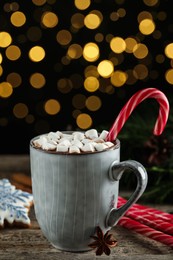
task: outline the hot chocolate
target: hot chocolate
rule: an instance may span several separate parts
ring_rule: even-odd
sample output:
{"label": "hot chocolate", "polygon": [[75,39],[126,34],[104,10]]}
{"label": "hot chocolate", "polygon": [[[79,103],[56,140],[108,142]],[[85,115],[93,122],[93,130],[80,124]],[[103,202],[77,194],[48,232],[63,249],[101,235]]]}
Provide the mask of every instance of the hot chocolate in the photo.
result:
{"label": "hot chocolate", "polygon": [[90,129],[84,132],[77,131],[71,132],[59,132],[61,131],[54,132],[50,132],[46,134],[44,134],[35,139],[32,144],[35,148],[40,149],[51,152],[60,153],[68,153],[73,154],[73,153],[77,154],[82,153],[92,153],[102,151],[109,149],[113,149],[115,145],[113,142],[107,141],[106,140],[106,136],[107,138],[108,131],[104,130],[100,133],[98,133],[96,129]]}

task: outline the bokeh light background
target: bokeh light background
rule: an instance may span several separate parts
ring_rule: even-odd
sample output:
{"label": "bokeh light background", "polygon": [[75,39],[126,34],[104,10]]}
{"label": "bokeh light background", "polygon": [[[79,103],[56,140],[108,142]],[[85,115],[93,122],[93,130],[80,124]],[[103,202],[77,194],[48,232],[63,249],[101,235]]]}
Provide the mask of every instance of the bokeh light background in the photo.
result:
{"label": "bokeh light background", "polygon": [[[0,1],[0,132],[0,153],[27,153],[30,139],[36,135],[50,131],[63,130],[72,130],[94,128],[110,128],[123,105],[137,90],[149,87],[157,87],[170,97],[173,90],[173,25],[171,0],[136,0],[132,1],[126,0],[75,0],[71,1],[45,0],[32,0],[28,1]],[[145,102],[146,112],[148,107]]]}

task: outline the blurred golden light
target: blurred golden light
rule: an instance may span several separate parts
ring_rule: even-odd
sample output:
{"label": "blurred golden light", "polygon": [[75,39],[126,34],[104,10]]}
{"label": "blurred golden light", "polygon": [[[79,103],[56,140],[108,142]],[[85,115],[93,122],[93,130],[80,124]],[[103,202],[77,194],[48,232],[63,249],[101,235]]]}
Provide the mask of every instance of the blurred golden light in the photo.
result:
{"label": "blurred golden light", "polygon": [[0,55],[0,65],[2,62],[3,58],[1,52]]}
{"label": "blurred golden light", "polygon": [[0,126],[3,126],[1,127],[6,126],[8,125],[8,119],[4,117],[0,118]]}
{"label": "blurred golden light", "polygon": [[[172,68],[173,66],[173,59],[171,59],[170,64]],[[1,66],[0,65],[0,67],[1,67]]]}
{"label": "blurred golden light", "polygon": [[150,12],[144,11],[143,11],[139,13],[137,17],[138,23],[139,23],[145,19],[149,19],[152,20],[153,18]]}
{"label": "blurred golden light", "polygon": [[35,5],[40,6],[44,5],[46,2],[46,0],[32,0],[32,1]]}
{"label": "blurred golden light", "polygon": [[46,101],[44,107],[45,110],[47,114],[51,115],[55,115],[55,114],[59,113],[60,109],[61,109],[61,105],[60,105],[59,101],[58,101],[55,99],[50,99]]}
{"label": "blurred golden light", "polygon": [[162,63],[165,61],[165,56],[161,54],[157,54],[159,55],[156,55],[156,62],[161,64]]}
{"label": "blurred golden light", "polygon": [[112,85],[107,85],[105,89],[105,93],[109,94],[107,95],[112,95],[115,91]]}
{"label": "blurred golden light", "polygon": [[13,108],[13,113],[15,117],[21,119],[26,117],[28,113],[28,108],[26,104],[22,103],[17,103]]}
{"label": "blurred golden light", "polygon": [[72,38],[72,37],[71,33],[67,30],[61,30],[57,33],[56,38],[57,42],[62,45],[67,45],[71,42]]}
{"label": "blurred golden light", "polygon": [[139,29],[142,34],[147,35],[152,34],[154,32],[155,28],[155,24],[152,19],[144,19],[140,22],[139,27]]}
{"label": "blurred golden light", "polygon": [[43,14],[41,18],[42,23],[45,27],[50,28],[51,28],[55,27],[58,23],[58,18],[56,14],[52,12],[49,11],[44,13]]}
{"label": "blurred golden light", "polygon": [[29,40],[34,42],[40,40],[42,36],[42,32],[40,28],[35,26],[31,26],[28,30],[26,36],[27,34],[27,36]]}
{"label": "blurred golden light", "polygon": [[[150,43],[146,36],[151,34],[156,46],[160,39],[165,39],[165,32],[173,33],[173,25],[169,23],[169,12],[166,12],[159,4],[159,0],[143,0],[143,6],[136,11],[136,17],[138,24],[133,21],[128,20],[133,24],[138,26],[137,31],[130,33],[130,26],[127,30],[128,34],[122,31],[119,36],[113,28],[117,26],[121,29],[129,18],[129,12],[128,17],[124,18],[128,10],[124,0],[114,0],[114,4],[113,8],[105,6],[106,17],[104,13],[104,7],[100,5],[101,0],[74,0],[69,10],[66,5],[61,13],[57,6],[58,0],[31,0],[32,9],[30,15],[18,0],[2,2],[2,11],[1,24],[4,31],[0,31],[0,48],[6,48],[0,52],[0,77],[3,73],[4,81],[0,83],[0,99],[12,96],[16,96],[20,88],[15,90],[15,88],[24,84],[24,78],[29,81],[30,90],[45,88],[40,91],[45,92],[48,86],[46,75],[50,70],[53,74],[57,74],[57,79],[51,79],[52,84],[55,84],[55,95],[52,100],[49,95],[45,103],[40,100],[38,109],[37,104],[35,111],[37,115],[45,116],[45,112],[50,115],[55,115],[62,110],[62,104],[56,100],[56,94],[69,99],[69,106],[72,106],[71,112],[76,121],[77,126],[87,130],[92,124],[94,119],[88,114],[82,114],[84,109],[84,111],[95,111],[99,110],[104,100],[99,98],[99,92],[101,96],[115,94],[121,99],[125,97],[126,93],[125,89],[118,90],[115,88],[130,85],[134,85],[139,80],[146,81],[159,78],[157,67],[149,71],[149,67],[153,62],[157,65],[167,62],[171,69],[166,71],[164,80],[173,86],[173,41],[165,40],[165,50],[152,53],[149,48],[155,46]],[[35,116],[28,114],[28,107],[21,103],[13,107],[17,118],[24,118],[28,124],[39,121],[34,123],[35,129],[41,131],[50,127],[48,120],[36,120]],[[29,46],[27,62],[32,63],[33,67],[31,72],[25,71],[24,75],[18,71],[16,65],[20,67],[22,61],[21,57],[26,58],[22,47],[26,48]],[[131,54],[127,60],[124,71],[116,70],[118,67],[122,68],[128,54]],[[55,51],[56,53],[51,62],[47,55],[51,54]],[[44,71],[44,64],[47,62],[49,69]],[[48,46],[48,41],[53,37],[52,45]],[[18,60],[20,58],[19,62],[11,62],[8,67],[7,62]],[[38,46],[40,42],[45,40],[44,45]],[[63,76],[66,69],[67,77]],[[98,96],[89,96],[98,93]],[[60,57],[55,58],[60,52]],[[10,31],[10,25],[14,30]],[[11,65],[15,66],[11,71]],[[104,23],[102,24],[103,18],[104,14]],[[15,33],[14,40],[12,34]],[[166,58],[171,59],[166,62]],[[35,93],[39,96],[39,91]],[[75,94],[83,92],[85,94]],[[106,27],[109,29],[106,33]],[[49,94],[53,93],[51,89]],[[2,121],[0,117],[0,126]],[[26,25],[31,22],[30,26]],[[40,69],[35,67],[41,66]],[[58,45],[53,47],[53,44]],[[78,35],[80,39],[78,42]]]}
{"label": "blurred golden light", "polygon": [[157,40],[161,38],[162,37],[162,33],[158,30],[156,30],[152,33],[154,34],[152,35],[154,39],[158,39]]}
{"label": "blurred golden light", "polygon": [[85,95],[81,94],[77,94],[73,96],[72,101],[72,105],[77,109],[81,109],[85,108],[85,103],[86,99]]}
{"label": "blurred golden light", "polygon": [[90,29],[94,29],[98,28],[101,22],[101,21],[98,15],[94,14],[95,13],[91,13],[87,15],[86,16],[84,20],[84,23],[87,28]]}
{"label": "blurred golden light", "polygon": [[3,69],[1,65],[0,66],[0,77],[3,73]]}
{"label": "blurred golden light", "polygon": [[95,92],[99,87],[99,82],[97,78],[92,76],[88,77],[87,77],[84,82],[84,87],[87,91],[91,92]]}
{"label": "blurred golden light", "polygon": [[4,10],[4,11],[9,12],[13,11],[13,12],[18,10],[19,8],[19,4],[16,2],[11,2],[13,3],[8,3],[4,4],[4,8],[3,6]]}
{"label": "blurred golden light", "polygon": [[106,40],[106,42],[110,43],[110,42],[114,36],[111,34],[107,34],[105,38]]}
{"label": "blurred golden light", "polygon": [[98,42],[102,42],[104,39],[104,35],[101,33],[97,33],[95,36],[95,40]]}
{"label": "blurred golden light", "polygon": [[0,47],[5,48],[10,45],[12,41],[12,37],[11,36],[8,32],[2,31],[0,33]]}
{"label": "blurred golden light", "polygon": [[7,80],[6,78],[7,82],[9,82],[12,86],[14,88],[20,86],[22,82],[22,78],[21,77],[18,73],[13,72],[9,74],[8,73]]}
{"label": "blurred golden light", "polygon": [[126,84],[129,85],[134,85],[137,81],[137,79],[134,75],[134,73],[132,69],[128,69],[130,70],[126,70],[127,77]]}
{"label": "blurred golden light", "polygon": [[32,86],[33,87],[37,89],[39,89],[43,87],[45,85],[46,81],[46,80],[43,74],[39,73],[35,72],[37,73],[33,73],[30,77],[30,83]]}
{"label": "blurred golden light", "polygon": [[166,71],[165,76],[166,80],[169,84],[173,85],[173,69],[170,69]]}
{"label": "blurred golden light", "polygon": [[113,21],[117,21],[119,18],[119,16],[117,12],[112,12],[110,15],[110,19]]}
{"label": "blurred golden light", "polygon": [[99,57],[99,49],[98,45],[92,42],[90,42],[86,44],[83,49],[83,56],[85,59],[86,60],[90,62],[96,61]]}
{"label": "blurred golden light", "polygon": [[86,78],[92,76],[96,78],[100,77],[99,76],[99,74],[97,70],[97,67],[93,65],[90,65],[86,67],[84,73]]}
{"label": "blurred golden light", "polygon": [[103,20],[103,14],[98,10],[93,10],[89,13],[91,14],[95,14],[98,18],[99,16],[100,24]]}
{"label": "blurred golden light", "polygon": [[26,21],[26,17],[24,13],[20,11],[17,11],[15,12],[11,15],[10,20],[13,25],[17,27],[20,27],[24,25]]}
{"label": "blurred golden light", "polygon": [[120,55],[117,57],[113,56],[112,58],[110,54],[110,58],[109,59],[113,64],[115,66],[121,63],[123,60],[124,59],[120,58],[121,56]]}
{"label": "blurred golden light", "polygon": [[114,68],[113,63],[109,60],[105,60],[101,61],[98,65],[97,69],[99,74],[103,77],[106,78],[110,77],[113,72]]}
{"label": "blurred golden light", "polygon": [[157,4],[158,2],[158,0],[143,0],[144,3],[148,6],[153,6]]}
{"label": "blurred golden light", "polygon": [[145,58],[148,54],[148,49],[146,45],[144,44],[138,43],[140,44],[136,44],[133,50],[133,54],[136,58],[141,59]]}
{"label": "blurred golden light", "polygon": [[8,82],[1,82],[0,85],[0,97],[5,98],[7,98],[11,96],[13,92],[13,90],[12,85]]}
{"label": "blurred golden light", "polygon": [[62,78],[58,80],[57,84],[58,90],[62,93],[69,93],[71,90],[73,86],[72,87],[72,83],[70,79]]}
{"label": "blurred golden light", "polygon": [[130,37],[129,37],[125,39],[126,47],[125,51],[128,53],[133,53],[133,50],[135,46],[137,43],[137,42],[134,38]]}
{"label": "blurred golden light", "polygon": [[125,51],[126,47],[126,43],[123,38],[119,37],[115,37],[111,39],[110,43],[110,47],[113,52],[118,53],[123,53],[121,52]]}
{"label": "blurred golden light", "polygon": [[76,119],[77,126],[82,129],[87,129],[91,127],[92,123],[92,119],[89,115],[85,113],[82,113],[78,115]]}
{"label": "blurred golden light", "polygon": [[92,111],[96,111],[100,109],[102,103],[100,98],[96,96],[91,96],[87,98],[86,101],[86,106],[88,109],[88,110]]}
{"label": "blurred golden light", "polygon": [[165,48],[165,54],[168,58],[173,59],[173,43],[168,44]]}
{"label": "blurred golden light", "polygon": [[57,0],[47,0],[47,3],[50,4],[55,4]]}
{"label": "blurred golden light", "polygon": [[120,15],[118,16],[122,18],[123,17],[126,15],[126,10],[124,8],[120,8],[117,10],[117,14]]}
{"label": "blurred golden light", "polygon": [[111,81],[112,85],[116,86],[114,87],[119,87],[123,86],[126,82],[127,78],[127,74],[125,72],[118,70],[114,72],[111,77]]}
{"label": "blurred golden light", "polygon": [[31,124],[33,123],[35,119],[33,115],[29,114],[25,117],[25,119],[26,123]]}
{"label": "blurred golden light", "polygon": [[139,64],[135,66],[133,72],[133,73],[135,77],[136,78],[141,80],[145,79],[148,75],[148,68],[143,64]]}
{"label": "blurred golden light", "polygon": [[66,55],[67,56],[62,57],[61,62],[63,65],[67,65],[70,64],[71,58],[70,57]]}
{"label": "blurred golden light", "polygon": [[83,51],[81,46],[78,44],[74,44],[70,45],[68,49],[67,54],[71,59],[77,59],[81,57],[82,55],[82,51]]}
{"label": "blurred golden light", "polygon": [[45,55],[45,49],[44,51],[43,47],[39,46],[35,46],[31,48],[29,52],[29,58],[34,62],[39,62],[44,59]]}
{"label": "blurred golden light", "polygon": [[159,11],[161,12],[158,12],[157,16],[158,20],[162,21],[166,20],[167,16],[167,13],[163,11]]}
{"label": "blurred golden light", "polygon": [[19,47],[14,45],[10,45],[6,50],[5,53],[8,59],[14,61],[20,58],[21,54],[21,51]]}
{"label": "blurred golden light", "polygon": [[73,110],[72,114],[73,118],[77,119],[75,118],[77,118],[80,113],[81,115],[81,111],[77,109],[76,109],[74,110]]}
{"label": "blurred golden light", "polygon": [[84,10],[88,8],[90,6],[91,2],[90,0],[75,0],[74,3],[77,9],[78,8],[80,10]]}
{"label": "blurred golden light", "polygon": [[83,27],[84,25],[84,18],[85,18],[83,14],[79,13],[74,13],[76,14],[72,15],[71,19],[71,23],[72,25],[75,29],[79,29]]}

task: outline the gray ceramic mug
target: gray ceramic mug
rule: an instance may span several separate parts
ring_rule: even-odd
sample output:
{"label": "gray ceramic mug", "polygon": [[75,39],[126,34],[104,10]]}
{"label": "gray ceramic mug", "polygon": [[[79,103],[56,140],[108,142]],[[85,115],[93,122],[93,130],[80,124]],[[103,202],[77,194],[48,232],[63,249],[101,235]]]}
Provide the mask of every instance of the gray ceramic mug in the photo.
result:
{"label": "gray ceramic mug", "polygon": [[[78,252],[90,250],[88,244],[93,241],[90,236],[94,234],[97,225],[105,232],[115,226],[118,221],[125,213],[139,198],[143,193],[147,184],[147,173],[145,169],[139,162],[131,160],[120,162],[120,142],[117,138],[116,144],[113,150],[108,150],[100,152],[76,154],[61,154],[49,152],[34,148],[33,141],[36,137],[31,140],[30,145],[30,159],[34,205],[36,217],[40,227],[44,235],[53,246],[61,250]],[[119,181],[122,175],[128,169],[137,176],[137,186],[127,203],[120,208],[116,209],[119,191]]]}

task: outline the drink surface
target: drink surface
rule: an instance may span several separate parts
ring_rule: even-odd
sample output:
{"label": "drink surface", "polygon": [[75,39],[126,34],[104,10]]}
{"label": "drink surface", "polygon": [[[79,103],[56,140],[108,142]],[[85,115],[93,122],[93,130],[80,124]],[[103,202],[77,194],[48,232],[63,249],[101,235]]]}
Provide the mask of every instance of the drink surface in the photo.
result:
{"label": "drink surface", "polygon": [[35,148],[45,151],[56,153],[74,154],[89,153],[100,152],[106,150],[114,149],[115,147],[115,143],[108,141],[106,141],[106,136],[107,138],[108,131],[104,130],[100,133],[98,133],[96,129],[90,129],[84,132],[80,131],[66,132],[55,131],[57,132],[50,132],[33,139],[31,145]]}

